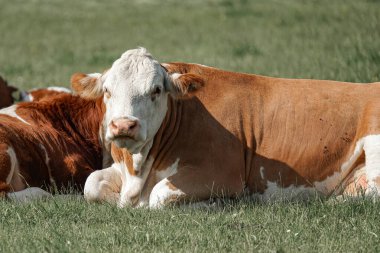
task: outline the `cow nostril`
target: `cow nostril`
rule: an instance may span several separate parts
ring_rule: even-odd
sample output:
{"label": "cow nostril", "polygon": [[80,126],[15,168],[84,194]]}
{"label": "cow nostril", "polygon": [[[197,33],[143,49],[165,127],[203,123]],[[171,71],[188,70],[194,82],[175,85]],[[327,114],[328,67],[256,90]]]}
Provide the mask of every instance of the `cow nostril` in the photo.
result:
{"label": "cow nostril", "polygon": [[136,121],[135,123],[134,121],[129,127],[130,130],[133,130],[137,125]]}
{"label": "cow nostril", "polygon": [[118,127],[117,126],[113,120],[112,120],[110,124],[110,127],[114,129]]}

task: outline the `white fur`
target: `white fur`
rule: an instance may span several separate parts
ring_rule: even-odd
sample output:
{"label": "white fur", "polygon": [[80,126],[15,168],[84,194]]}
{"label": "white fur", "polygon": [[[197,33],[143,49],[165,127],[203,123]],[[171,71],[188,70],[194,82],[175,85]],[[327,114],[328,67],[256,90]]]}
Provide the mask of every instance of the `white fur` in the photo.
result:
{"label": "white fur", "polygon": [[297,199],[301,200],[305,200],[317,194],[317,191],[312,187],[307,187],[302,185],[300,186],[291,185],[285,188],[281,187],[275,182],[267,181],[267,188],[264,192],[263,194],[258,194],[256,193],[251,196],[255,199],[266,201],[288,200],[292,200]]}
{"label": "white fur", "polygon": [[43,151],[45,155],[45,163],[47,167],[49,176],[50,183],[55,187],[56,185],[55,181],[52,175],[52,172],[50,166],[50,158],[46,149],[43,144],[40,143],[39,145],[40,147]]}
{"label": "white fur", "polygon": [[157,209],[162,208],[166,205],[167,205],[166,201],[172,198],[178,198],[185,195],[185,193],[178,189],[174,190],[170,189],[169,185],[167,185],[171,182],[166,178],[165,178],[155,185],[150,195],[149,202],[149,207],[153,209]]}
{"label": "white fur", "polygon": [[84,196],[87,201],[92,202],[100,202],[104,201],[110,203],[116,203],[120,200],[121,180],[121,174],[120,170],[116,167],[110,167],[102,170],[95,171],[89,175],[86,181],[84,189]]}
{"label": "white fur", "polygon": [[264,173],[265,168],[262,166],[260,168],[260,175],[263,180],[265,178]]}
{"label": "white fur", "polygon": [[45,88],[50,91],[55,91],[64,93],[68,93],[70,94],[73,92],[69,89],[64,87],[59,87],[54,86],[50,87]]}
{"label": "white fur", "polygon": [[4,108],[0,110],[0,114],[3,114],[8,115],[17,119],[26,124],[30,125],[31,124],[27,122],[18,115],[17,115],[16,111],[17,105],[12,105],[12,106],[5,108]]}
{"label": "white fur", "polygon": [[6,179],[6,183],[9,184],[10,184],[12,179],[14,175],[16,170],[18,171],[18,162],[15,151],[14,150],[12,147],[8,147],[7,152],[10,158],[11,166],[10,172]]}
{"label": "white fur", "polygon": [[366,166],[365,164],[368,184],[368,188],[366,192],[366,194],[380,194],[380,185],[377,185],[375,181],[379,176],[380,178],[380,135],[370,135],[365,137],[364,147],[363,148],[365,152],[366,160]]}
{"label": "white fur", "polygon": [[[163,70],[159,63],[143,48],[133,50],[129,50],[122,55],[119,59],[114,62],[103,81],[103,87],[108,90],[111,95],[108,99],[106,96],[104,100],[106,107],[105,121],[106,133],[106,140],[112,140],[113,135],[108,127],[112,120],[116,120],[120,118],[127,118],[133,120],[138,120],[140,127],[135,140],[118,140],[115,142],[118,146],[127,148],[132,154],[138,154],[146,144],[148,142],[153,139],[161,124],[165,116],[167,109],[167,93],[164,92],[164,79],[165,75]],[[163,91],[153,102],[150,96],[157,86]]]}
{"label": "white fur", "polygon": [[175,162],[170,166],[166,169],[161,171],[156,172],[156,177],[157,175],[158,180],[162,180],[163,179],[171,176],[177,173],[178,169],[178,164],[180,159],[178,157]]}
{"label": "white fur", "polygon": [[122,172],[123,178],[123,183],[119,205],[121,207],[128,205],[139,205],[139,202],[145,202],[145,200],[141,198],[141,194],[146,181],[154,161],[152,157],[147,158],[149,159],[143,158],[144,162],[143,167],[141,167],[141,171],[139,175],[130,175],[124,163],[118,164],[118,165]]}
{"label": "white fur", "polygon": [[49,193],[40,188],[36,187],[29,187],[31,188],[27,188],[21,191],[15,192],[7,193],[7,197],[13,201],[23,202],[27,202],[38,199],[42,199],[50,197],[52,197],[53,196]]}

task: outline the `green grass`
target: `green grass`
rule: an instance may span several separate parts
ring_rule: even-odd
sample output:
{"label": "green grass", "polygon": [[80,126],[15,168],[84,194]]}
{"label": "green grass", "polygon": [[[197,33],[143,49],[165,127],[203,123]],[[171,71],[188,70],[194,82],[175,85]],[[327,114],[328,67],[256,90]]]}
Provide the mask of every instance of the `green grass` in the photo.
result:
{"label": "green grass", "polygon": [[0,252],[31,252],[54,251],[63,252],[67,251],[78,252],[82,251],[93,252],[139,252],[143,251],[174,252],[184,251],[189,252],[207,251],[212,252],[251,252],[255,251],[302,252],[379,252],[380,248],[380,202],[373,203],[368,200],[351,201],[335,204],[325,201],[317,200],[307,203],[280,203],[264,204],[241,201],[225,204],[223,208],[207,209],[197,209],[169,208],[162,210],[130,209],[131,208],[120,209],[109,205],[87,204],[79,198],[66,199],[57,196],[53,200],[44,202],[40,201],[24,205],[0,202],[2,230],[0,232]]}
{"label": "green grass", "polygon": [[[168,1],[103,1],[51,0],[10,1],[0,0],[0,73],[12,83],[23,89],[53,85],[68,86],[71,74],[75,72],[94,72],[104,70],[127,49],[144,46],[160,61],[183,61],[200,63],[230,70],[284,77],[328,79],[361,82],[380,81],[380,1],[339,0],[331,1],[282,0],[234,1],[222,0]],[[144,209],[120,209],[107,205],[87,204],[81,199],[56,197],[51,201],[23,204],[0,202],[0,252],[60,252],[101,251],[120,252],[137,251],[185,252],[202,251],[267,252],[271,251],[286,252],[380,252],[380,203],[373,203],[367,200],[334,204],[320,200],[314,200],[308,203],[284,203],[262,204],[243,201],[226,205],[222,210],[194,210],[171,208],[161,211],[152,211]]]}

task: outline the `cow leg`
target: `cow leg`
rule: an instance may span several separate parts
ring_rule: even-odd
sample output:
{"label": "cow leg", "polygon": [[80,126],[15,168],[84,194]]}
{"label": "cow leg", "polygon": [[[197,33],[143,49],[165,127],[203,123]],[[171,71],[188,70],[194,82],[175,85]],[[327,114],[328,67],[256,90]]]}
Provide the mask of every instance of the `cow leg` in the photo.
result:
{"label": "cow leg", "polygon": [[40,188],[36,187],[29,187],[25,189],[20,191],[15,192],[11,192],[7,193],[7,197],[11,200],[13,201],[24,202],[28,202],[33,200],[49,198],[50,197],[52,197],[52,194],[49,193]]}
{"label": "cow leg", "polygon": [[52,195],[47,192],[39,188],[35,187],[27,188],[20,174],[19,169],[17,157],[15,152],[13,148],[6,144],[2,143],[0,146],[0,196],[5,197],[11,200],[16,201],[26,202],[31,200],[36,199],[44,198]]}
{"label": "cow leg", "polygon": [[12,164],[11,158],[9,153],[9,149],[8,145],[4,144],[0,144],[0,197],[5,197],[8,192],[12,190],[11,189],[10,183],[13,175],[14,167]]}
{"label": "cow leg", "polygon": [[84,189],[84,196],[87,201],[92,202],[106,202],[115,204],[119,201],[120,195],[120,191],[122,186],[121,173],[116,167],[110,167],[105,169],[96,171],[90,174],[86,181]]}
{"label": "cow leg", "polygon": [[155,185],[153,188],[149,198],[149,207],[155,209],[163,208],[165,206],[169,204],[179,202],[185,198],[186,194],[182,191],[173,185],[168,179],[169,178],[165,178]]}
{"label": "cow leg", "polygon": [[364,146],[365,156],[365,167],[368,186],[365,193],[370,196],[380,196],[380,135],[370,135],[365,138]]}

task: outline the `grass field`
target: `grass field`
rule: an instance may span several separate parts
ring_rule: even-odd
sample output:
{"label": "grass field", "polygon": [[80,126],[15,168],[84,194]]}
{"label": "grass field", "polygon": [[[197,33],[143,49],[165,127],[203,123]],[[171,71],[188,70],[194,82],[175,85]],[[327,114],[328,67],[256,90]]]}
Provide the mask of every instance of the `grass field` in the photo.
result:
{"label": "grass field", "polygon": [[[235,71],[285,77],[329,79],[360,82],[380,81],[380,0],[339,0],[331,1],[281,0],[235,1],[222,0],[168,1],[104,1],[50,0],[10,1],[0,0],[0,73],[13,84],[23,89],[53,85],[67,86],[72,72],[96,72],[104,70],[127,49],[143,46],[162,62],[175,61],[195,62]],[[139,209],[119,209],[109,205],[87,204],[80,198],[73,197],[69,199],[58,196],[48,201],[39,201],[27,204],[0,202],[0,252],[133,252],[150,251],[173,252],[228,252],[380,252],[380,203],[367,200],[351,201],[335,204],[325,200],[314,200],[307,203],[278,203],[266,204],[243,201],[228,203],[222,208],[207,210],[194,210],[174,208],[158,211]]]}

